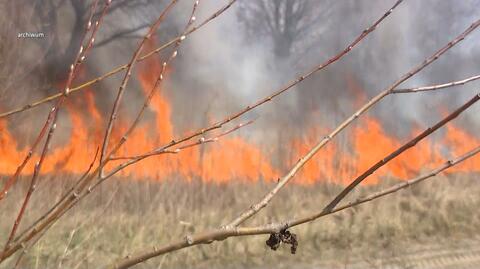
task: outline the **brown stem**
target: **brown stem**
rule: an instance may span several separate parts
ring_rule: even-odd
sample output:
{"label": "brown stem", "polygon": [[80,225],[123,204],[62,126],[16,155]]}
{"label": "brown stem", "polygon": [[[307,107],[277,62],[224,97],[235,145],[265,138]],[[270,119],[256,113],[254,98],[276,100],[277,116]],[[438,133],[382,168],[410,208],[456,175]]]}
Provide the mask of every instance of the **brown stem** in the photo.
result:
{"label": "brown stem", "polygon": [[14,185],[22,171],[29,161],[37,147],[47,131],[48,127],[50,126],[51,120],[53,115],[49,115],[50,117],[45,122],[39,134],[36,138],[29,151],[23,161],[17,168],[14,174],[8,178],[0,194],[0,201],[4,198],[5,198],[10,188]]}

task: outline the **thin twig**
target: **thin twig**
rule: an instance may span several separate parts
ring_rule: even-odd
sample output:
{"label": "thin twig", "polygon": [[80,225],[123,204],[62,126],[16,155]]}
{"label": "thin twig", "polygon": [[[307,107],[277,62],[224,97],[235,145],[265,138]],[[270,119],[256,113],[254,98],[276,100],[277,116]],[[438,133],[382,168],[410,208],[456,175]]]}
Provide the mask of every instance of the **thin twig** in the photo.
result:
{"label": "thin twig", "polygon": [[8,193],[9,189],[14,185],[22,171],[29,161],[37,147],[47,131],[50,125],[53,118],[53,115],[49,115],[49,117],[45,122],[39,134],[32,145],[31,148],[27,154],[23,161],[17,168],[14,174],[8,178],[0,194],[0,201],[4,198],[5,198]]}
{"label": "thin twig", "polygon": [[[132,160],[143,159],[152,156],[164,154],[168,153],[171,154],[176,154],[181,152],[182,150],[193,147],[208,143],[217,142],[220,138],[229,134],[241,128],[253,123],[255,120],[251,120],[245,123],[241,123],[237,125],[233,128],[219,134],[215,136],[207,138],[201,138],[194,142],[182,145],[176,148],[171,150],[160,148],[149,152],[144,154],[133,156],[127,156],[113,157],[109,159],[113,160]],[[124,165],[123,168],[124,168],[128,165]]]}
{"label": "thin twig", "polygon": [[441,84],[411,88],[400,89],[396,89],[392,92],[393,94],[402,93],[411,93],[429,91],[437,90],[466,84],[467,83],[480,79],[480,75],[476,75],[462,80]]}
{"label": "thin twig", "polygon": [[[199,139],[198,141],[181,146],[173,150],[164,150],[163,153],[170,153],[176,154],[180,152],[184,149],[188,148],[218,141],[222,137],[227,135],[237,130],[254,122],[253,120],[252,120],[245,123],[239,124],[233,128],[222,133],[216,136],[204,139]],[[110,172],[110,173],[90,187],[89,186],[89,190],[92,191],[100,185],[105,180],[112,176],[120,170],[114,170]],[[144,154],[146,155],[133,156],[131,157],[123,157],[111,158],[111,160],[133,159],[150,157],[151,155]],[[81,196],[80,195],[79,200],[89,194],[86,192]],[[156,155],[163,154],[161,152],[157,152]]]}
{"label": "thin twig", "polygon": [[19,254],[16,262],[15,263],[15,267],[12,269],[16,269],[19,268],[20,264],[21,264],[22,260],[25,256],[30,250],[39,240],[49,229],[49,228],[53,226],[54,222],[53,222],[37,236],[34,240],[30,241],[27,243],[22,245],[22,249],[23,249],[20,254]]}
{"label": "thin twig", "polygon": [[32,195],[37,186],[37,182],[40,164],[39,162],[35,164],[35,166],[34,171],[29,188],[23,202],[20,210],[16,218],[13,226],[10,233],[7,241],[5,245],[4,250],[7,249],[10,243],[13,239],[22,219],[24,215],[24,213]]}

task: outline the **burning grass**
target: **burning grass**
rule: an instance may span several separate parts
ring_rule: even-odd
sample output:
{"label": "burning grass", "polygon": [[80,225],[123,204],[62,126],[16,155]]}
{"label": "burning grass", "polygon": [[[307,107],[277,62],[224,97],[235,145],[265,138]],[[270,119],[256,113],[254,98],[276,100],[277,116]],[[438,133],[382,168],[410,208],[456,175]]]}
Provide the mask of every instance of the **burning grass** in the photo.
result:
{"label": "burning grass", "polygon": [[[315,125],[290,139],[282,139],[280,147],[263,138],[260,145],[251,141],[244,136],[232,134],[204,148],[184,149],[180,155],[164,157],[160,162],[157,158],[148,158],[137,164],[121,171],[121,175],[137,178],[148,177],[158,179],[165,179],[179,174],[187,178],[201,178],[206,181],[225,182],[240,178],[253,182],[261,178],[272,181],[282,175],[280,170],[294,165],[299,156],[306,154],[322,137],[332,131],[332,127],[324,123]],[[418,126],[412,130],[408,136],[400,138],[390,133],[383,125],[381,119],[372,115],[358,119],[358,124],[346,132],[343,143],[331,143],[301,170],[298,177],[304,184],[315,184],[317,179],[327,179],[336,183],[343,183],[337,179],[348,179],[361,172],[412,137],[420,133],[424,126]],[[67,143],[53,146],[46,158],[41,173],[63,172],[82,174],[91,162],[94,155],[103,138],[104,129],[107,122],[98,105],[98,97],[94,88],[88,86],[82,94],[78,96],[75,102],[67,100],[65,120],[70,123],[70,127],[59,127],[61,132],[66,134]],[[135,74],[145,99],[153,88],[158,93],[152,97],[148,109],[154,119],[141,124],[128,136],[128,140],[118,152],[116,157],[137,156],[166,144],[173,138],[182,137],[172,117],[176,108],[165,93],[173,90],[155,85],[156,78],[162,71],[162,62],[154,57],[146,59]],[[383,176],[392,176],[402,178],[415,176],[423,168],[435,168],[448,157],[459,155],[468,150],[470,145],[476,145],[480,143],[479,139],[465,128],[454,123],[450,123],[441,134],[426,139],[394,160],[365,181],[375,183]],[[0,162],[0,171],[5,174],[14,174],[18,166],[28,153],[30,146],[24,146],[10,129],[11,121],[0,117],[0,156],[9,156]],[[460,166],[454,167],[449,171],[462,172],[480,172],[480,156],[475,156]],[[355,79],[348,77],[348,89],[355,93],[358,107],[366,98],[366,92]],[[132,120],[122,115],[112,133],[112,140],[117,141],[123,136]],[[286,159],[277,161],[273,157],[276,149],[290,152]],[[35,164],[30,161],[22,171],[23,175],[32,174]],[[147,42],[148,50],[153,50],[156,45],[151,42]],[[39,159],[41,154],[34,152],[31,159]],[[114,167],[112,162],[106,168]]]}
{"label": "burning grass", "polygon": [[[243,237],[236,240],[228,239],[222,242],[194,247],[188,251],[173,253],[148,261],[138,268],[220,268],[261,267],[266,265],[309,264],[332,259],[341,264],[351,259],[373,259],[385,256],[400,255],[411,250],[413,246],[426,243],[457,241],[477,234],[480,223],[478,209],[480,205],[479,186],[475,175],[457,175],[437,178],[400,192],[387,199],[381,199],[315,222],[290,229],[298,236],[299,244],[296,255],[290,255],[290,248],[283,245],[274,253],[264,244],[268,236]],[[82,202],[51,228],[48,232],[24,257],[24,268],[97,268],[133,251],[176,239],[186,235],[220,225],[228,221],[241,210],[249,205],[249,201],[258,199],[270,188],[272,183],[259,182],[255,184],[238,183],[218,184],[205,183],[198,180],[188,182],[180,180],[158,182],[116,179],[110,181],[94,192],[91,198]],[[311,186],[293,184],[281,192],[272,204],[259,214],[251,224],[266,223],[303,215],[325,205],[332,196],[340,190],[340,186],[326,183],[317,183]],[[71,184],[71,180],[59,180],[55,179],[43,180],[33,200],[21,230],[48,209]],[[3,220],[13,220],[20,205],[21,198],[27,187],[24,180],[0,206]],[[392,184],[394,180],[384,180],[380,184],[363,186],[351,197],[360,196]],[[0,237],[5,239],[11,226],[11,222],[3,221],[0,227]],[[12,258],[5,265],[8,269],[16,259]]]}
{"label": "burning grass", "polygon": [[[112,1],[106,0],[99,14],[99,0],[93,2],[78,51],[68,72],[50,81],[60,92],[40,132],[31,146],[23,146],[9,120],[2,118],[26,110],[29,106],[0,114],[0,155],[9,157],[0,166],[1,173],[13,175],[3,185],[1,200],[19,176],[32,175],[29,190],[24,182],[15,186],[16,192],[4,200],[0,207],[4,221],[0,226],[0,236],[9,237],[0,256],[0,263],[11,257],[7,264],[16,261],[11,256],[32,244],[21,267],[60,267],[77,268],[100,267],[119,257],[128,257],[119,262],[118,268],[126,268],[164,253],[163,258],[146,261],[144,267],[217,267],[262,266],[266,264],[288,264],[330,259],[343,260],[353,257],[369,257],[402,250],[402,246],[396,243],[400,238],[403,244],[467,237],[478,230],[477,197],[471,194],[477,187],[464,173],[479,173],[478,157],[443,179],[449,183],[414,188],[387,201],[369,204],[361,208],[341,213],[317,223],[294,228],[295,224],[305,223],[314,219],[267,226],[261,233],[271,234],[267,243],[274,251],[284,243],[291,244],[291,252],[300,254],[288,257],[281,247],[280,254],[268,252],[263,239],[243,238],[238,241],[228,240],[209,246],[201,246],[188,253],[169,254],[174,250],[239,235],[256,234],[260,228],[246,227],[243,233],[237,226],[259,212],[296,174],[299,169],[306,165],[296,178],[296,184],[276,198],[276,204],[261,212],[252,225],[292,219],[320,209],[337,192],[343,190],[320,214],[332,213],[338,202],[368,176],[374,173],[368,184],[355,191],[365,193],[385,184],[383,177],[407,178],[463,149],[462,145],[478,144],[478,140],[466,130],[452,125],[440,135],[440,141],[421,141],[479,100],[479,94],[421,134],[412,128],[413,139],[404,145],[406,139],[390,135],[375,115],[366,115],[356,120],[388,95],[394,94],[396,88],[436,60],[477,28],[480,21],[476,21],[463,32],[372,98],[353,105],[359,109],[335,128],[322,123],[320,127],[302,130],[296,139],[281,142],[280,150],[291,152],[287,160],[274,160],[270,145],[259,146],[241,136],[226,137],[211,147],[193,147],[218,140],[220,128],[227,127],[242,116],[275,98],[346,55],[382,22],[403,0],[397,0],[394,5],[362,32],[343,50],[255,102],[215,123],[211,122],[187,136],[173,121],[177,108],[164,92],[174,92],[172,85],[161,83],[186,36],[202,25],[193,26],[198,0],[193,5],[191,14],[182,34],[171,42],[172,53],[166,59],[142,57],[144,45],[151,41],[151,49],[157,46],[151,37],[177,1],[172,0],[159,15],[135,50],[128,64],[116,70],[125,70],[110,114],[105,114],[108,105],[86,89],[75,101],[68,97],[72,90],[90,87],[94,82],[75,87],[74,78],[80,79],[80,68],[93,44],[95,36]],[[136,77],[145,99],[142,107],[132,119],[121,108],[128,83],[132,75]],[[179,237],[179,241],[158,251],[152,248],[128,258],[130,252]],[[203,237],[191,234],[225,223],[253,203],[250,208],[229,224]],[[58,125],[66,115],[71,125],[58,128],[67,143],[51,143]],[[65,175],[80,174],[91,161],[93,168],[68,191],[74,183]],[[329,142],[341,133],[347,139],[344,147]],[[344,189],[340,179],[348,179],[366,170]],[[39,216],[41,220],[22,235],[20,231]],[[233,0],[210,17],[216,18],[233,4]],[[144,125],[143,117],[146,111],[156,120]],[[143,157],[161,154],[173,154],[161,160]],[[150,68],[133,68],[140,58]],[[462,161],[464,156],[445,163],[445,168]],[[116,181],[110,179],[110,185],[99,184],[118,172]],[[342,132],[355,121],[359,123],[350,133]],[[325,145],[325,149],[315,162],[310,160]],[[9,220],[17,218],[9,236]],[[97,82],[118,71],[114,70],[98,78]],[[365,90],[356,87],[357,96],[361,97]],[[44,181],[33,197],[40,177]],[[81,200],[95,189],[92,199]],[[66,192],[58,207],[52,205]],[[43,233],[51,225],[55,226],[42,239]],[[266,191],[271,190],[259,203],[255,203]],[[147,179],[153,180],[124,180],[120,178]],[[26,195],[20,210],[20,202],[25,191]],[[283,175],[286,166],[291,170]],[[42,238],[37,245],[34,238]],[[120,160],[130,160],[118,165]],[[55,178],[43,179],[53,174]],[[141,161],[137,166],[128,166]]]}

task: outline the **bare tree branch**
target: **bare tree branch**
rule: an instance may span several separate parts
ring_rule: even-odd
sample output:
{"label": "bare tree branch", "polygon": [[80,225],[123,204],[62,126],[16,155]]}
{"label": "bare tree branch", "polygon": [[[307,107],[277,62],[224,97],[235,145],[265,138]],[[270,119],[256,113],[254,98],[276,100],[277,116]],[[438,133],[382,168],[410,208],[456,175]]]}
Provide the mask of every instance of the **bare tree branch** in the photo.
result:
{"label": "bare tree branch", "polygon": [[129,35],[138,31],[146,28],[149,27],[150,23],[145,23],[138,26],[128,29],[123,29],[114,33],[106,39],[103,40],[97,43],[96,43],[95,47],[97,48],[106,45],[114,40],[118,39],[119,38],[124,38],[129,36]]}
{"label": "bare tree branch", "polygon": [[111,150],[106,159],[107,161],[111,160],[111,156],[114,155],[127,140],[129,136],[133,131],[135,129],[154,96],[158,88],[163,80],[163,76],[165,72],[167,67],[170,63],[177,55],[178,49],[182,42],[186,37],[185,35],[192,24],[195,20],[195,13],[198,7],[199,1],[195,1],[192,10],[187,23],[184,29],[183,34],[180,38],[176,43],[173,51],[170,56],[162,65],[160,72],[144,103],[142,107],[136,116],[134,121],[113,149]]}
{"label": "bare tree branch", "polygon": [[393,94],[402,93],[411,93],[429,91],[437,90],[466,84],[467,83],[480,79],[480,75],[476,75],[462,80],[450,82],[442,84],[418,87],[414,88],[396,89],[392,92]]}
{"label": "bare tree branch", "polygon": [[21,173],[29,161],[37,147],[40,143],[45,134],[53,119],[53,115],[49,115],[49,117],[45,122],[39,134],[32,145],[31,148],[22,162],[17,168],[14,174],[9,177],[4,185],[1,193],[0,194],[0,201],[4,198],[5,198],[10,188],[14,185],[18,178]]}
{"label": "bare tree branch", "polygon": [[[45,135],[49,126],[56,123],[55,117],[58,112],[57,110],[61,107],[61,103],[57,103],[48,116],[46,121],[39,134],[35,140],[23,161],[17,168],[14,174],[9,178],[4,186],[2,191],[0,194],[0,201],[7,195],[8,191],[15,183],[17,179],[29,161],[38,145]],[[60,97],[67,95],[71,92],[70,86],[74,79],[78,67],[84,60],[88,52],[93,45],[94,39],[102,19],[105,15],[110,2],[111,1],[107,1],[108,4],[101,11],[101,15],[98,19],[89,39],[88,43],[85,47],[81,46],[72,65],[70,67],[69,75],[64,91],[57,94]],[[96,9],[99,1],[94,1],[91,9],[94,11],[91,11],[85,30],[81,39],[82,44],[91,27],[93,17],[93,13]]]}

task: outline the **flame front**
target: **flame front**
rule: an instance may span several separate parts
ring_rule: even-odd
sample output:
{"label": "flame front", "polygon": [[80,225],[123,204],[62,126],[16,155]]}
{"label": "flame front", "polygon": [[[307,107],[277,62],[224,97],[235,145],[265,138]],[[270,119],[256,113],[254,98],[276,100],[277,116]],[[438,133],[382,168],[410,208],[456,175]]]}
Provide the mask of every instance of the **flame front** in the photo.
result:
{"label": "flame front", "polygon": [[[187,180],[198,178],[210,182],[228,182],[234,180],[254,181],[261,180],[276,180],[281,174],[280,169],[273,166],[271,154],[266,154],[265,149],[233,133],[214,143],[186,149],[177,154],[167,154],[148,158],[123,170],[120,175],[137,179],[148,178],[158,180],[179,176]],[[370,116],[363,116],[357,126],[348,130],[347,140],[341,148],[334,140],[327,145],[309,162],[302,168],[294,181],[298,183],[311,184],[320,181],[328,181],[343,184],[348,182],[404,143],[386,132],[378,119]],[[71,127],[68,143],[63,146],[58,146],[51,150],[44,163],[42,173],[83,173],[92,161],[94,155],[103,138],[106,123],[95,103],[95,94],[91,89],[83,90],[83,105],[77,105],[70,101],[65,108],[70,117]],[[437,143],[429,139],[421,142],[379,170],[368,179],[368,183],[376,183],[383,177],[389,176],[404,179],[414,176],[425,169],[436,167],[446,159],[441,153],[440,144],[453,155],[459,155],[467,151],[471,145],[478,145],[480,141],[458,126],[451,123],[446,126],[444,135]],[[158,87],[148,109],[155,115],[155,124],[141,122],[135,130],[127,137],[127,141],[116,156],[128,156],[142,154],[165,144],[175,137],[174,126],[171,119],[172,107],[162,88]],[[27,153],[28,149],[19,149],[18,142],[10,132],[5,119],[0,119],[0,154],[2,158],[0,165],[0,174],[13,174]],[[322,138],[320,134],[329,133],[327,128],[317,126],[306,131],[304,136],[295,139],[285,144],[294,159],[280,165],[284,167],[290,167]],[[161,70],[162,64],[151,57],[139,66],[138,79],[146,97],[150,91]],[[449,172],[480,172],[480,158],[477,156],[449,170]],[[132,123],[128,120],[120,119],[115,123],[110,144],[116,143]],[[40,157],[36,152],[22,174],[32,174],[33,164]],[[362,96],[356,99],[365,99],[363,92],[352,79],[346,78],[350,87],[355,87],[354,92]],[[420,129],[411,132],[411,138],[419,133]],[[108,169],[119,162],[115,161]]]}

